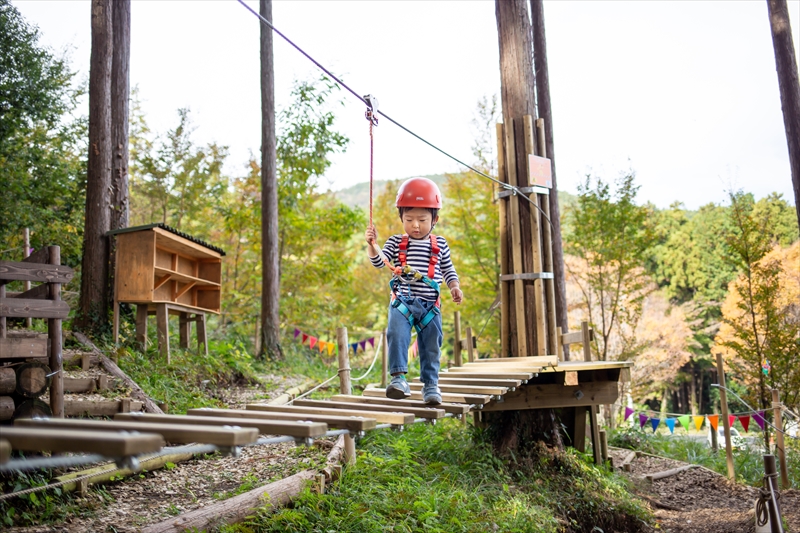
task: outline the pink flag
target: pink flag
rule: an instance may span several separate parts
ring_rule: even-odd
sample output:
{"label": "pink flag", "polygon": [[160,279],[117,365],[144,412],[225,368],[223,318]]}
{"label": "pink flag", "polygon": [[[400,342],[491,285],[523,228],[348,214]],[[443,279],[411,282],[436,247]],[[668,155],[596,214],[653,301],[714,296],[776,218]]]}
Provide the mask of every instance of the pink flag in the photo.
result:
{"label": "pink flag", "polygon": [[295,328],[294,331],[294,337],[295,339],[300,335],[301,331],[299,329]]}
{"label": "pink flag", "polygon": [[318,340],[316,337],[311,336],[310,338],[309,336],[309,347],[313,349],[316,344]]}
{"label": "pink flag", "polygon": [[763,431],[765,427],[766,421],[764,417],[765,415],[765,411],[761,410],[754,414],[753,418],[756,422],[762,431]]}
{"label": "pink flag", "polygon": [[627,420],[634,412],[634,410],[629,407],[626,407],[625,410],[624,421],[628,421]]}

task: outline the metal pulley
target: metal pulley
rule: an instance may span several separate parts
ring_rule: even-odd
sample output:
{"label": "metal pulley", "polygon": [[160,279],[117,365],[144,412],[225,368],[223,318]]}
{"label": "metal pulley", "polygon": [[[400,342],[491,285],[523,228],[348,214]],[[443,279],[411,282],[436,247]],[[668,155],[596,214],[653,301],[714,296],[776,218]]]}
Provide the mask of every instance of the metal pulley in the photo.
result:
{"label": "metal pulley", "polygon": [[366,95],[363,97],[368,107],[365,113],[365,117],[371,122],[373,126],[378,126],[378,118],[377,114],[378,110],[378,101],[376,97],[371,95]]}

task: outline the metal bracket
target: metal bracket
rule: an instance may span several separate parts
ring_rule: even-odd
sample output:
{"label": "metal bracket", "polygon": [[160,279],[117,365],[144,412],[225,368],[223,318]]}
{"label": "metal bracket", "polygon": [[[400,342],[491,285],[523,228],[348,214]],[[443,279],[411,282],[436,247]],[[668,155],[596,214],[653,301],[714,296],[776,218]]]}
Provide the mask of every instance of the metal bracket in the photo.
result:
{"label": "metal bracket", "polygon": [[378,110],[378,101],[376,97],[371,95],[364,95],[363,99],[364,99],[368,107],[367,111],[365,113],[365,117],[371,122],[373,126],[378,126],[378,118],[377,114]]}
{"label": "metal bracket", "polygon": [[137,457],[133,456],[125,456],[127,457],[118,458],[114,461],[117,468],[121,470],[126,469],[130,470],[133,472],[139,472],[141,468],[140,462]]}
{"label": "metal bracket", "polygon": [[509,197],[514,195],[518,193],[529,194],[533,193],[549,195],[550,190],[548,188],[539,186],[533,186],[529,187],[518,187],[514,189],[499,191],[496,198],[499,199]]}
{"label": "metal bracket", "polygon": [[553,273],[549,272],[539,272],[537,273],[529,273],[511,274],[501,275],[500,278],[501,281],[525,280],[548,279],[554,279]]}

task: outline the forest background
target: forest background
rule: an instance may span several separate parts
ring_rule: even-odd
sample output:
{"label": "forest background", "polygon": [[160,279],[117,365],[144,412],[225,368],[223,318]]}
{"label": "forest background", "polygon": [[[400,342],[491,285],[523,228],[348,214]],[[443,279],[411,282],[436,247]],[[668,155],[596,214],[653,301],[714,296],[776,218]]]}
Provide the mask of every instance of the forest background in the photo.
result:
{"label": "forest background", "polygon": [[[635,361],[631,393],[636,402],[661,411],[707,413],[716,409],[714,354],[722,351],[731,370],[730,386],[753,404],[765,403],[764,386],[777,386],[786,393],[784,403],[795,410],[800,402],[800,245],[794,207],[777,193],[758,199],[746,191],[730,190],[725,204],[707,204],[692,212],[677,202],[665,210],[635,201],[638,188],[634,169],[622,169],[618,176],[588,175],[575,196],[560,190],[568,280],[569,323],[572,329],[588,319],[596,333],[592,348],[595,359]],[[389,275],[370,266],[362,234],[367,222],[365,184],[333,194],[321,186],[331,155],[347,149],[349,140],[336,130],[342,96],[334,83],[322,78],[296,82],[291,103],[280,112],[278,146],[281,294],[281,321],[284,343],[292,343],[295,328],[332,342],[338,325],[347,325],[353,338],[371,337],[386,326]],[[0,202],[0,259],[21,260],[23,228],[31,228],[31,247],[60,244],[63,262],[80,271],[85,198],[87,118],[75,114],[86,87],[77,85],[68,63],[37,44],[38,34],[18,16],[9,16],[4,6],[3,51],[0,71],[14,74],[3,78],[0,128],[0,187],[5,201]],[[260,169],[254,157],[240,176],[223,173],[227,147],[194,143],[191,111],[178,109],[173,130],[152,132],[134,93],[131,107],[130,170],[130,226],[161,222],[224,249],[221,315],[213,323],[212,335],[235,340],[254,354],[260,310]],[[473,172],[430,177],[440,184],[446,202],[437,232],[448,238],[466,297],[459,309],[463,324],[474,327],[482,357],[499,351],[498,274],[498,211],[493,184]],[[494,124],[500,120],[496,97],[476,103],[472,164],[484,172],[495,174]],[[379,235],[385,238],[401,229],[393,203],[398,182],[377,181],[374,213]],[[444,303],[445,362],[452,354],[453,304]],[[81,275],[76,275],[64,295],[75,309]],[[132,315],[125,309],[123,333],[132,331]],[[769,376],[760,372],[764,360],[772,364]],[[309,349],[309,357],[323,356]]]}

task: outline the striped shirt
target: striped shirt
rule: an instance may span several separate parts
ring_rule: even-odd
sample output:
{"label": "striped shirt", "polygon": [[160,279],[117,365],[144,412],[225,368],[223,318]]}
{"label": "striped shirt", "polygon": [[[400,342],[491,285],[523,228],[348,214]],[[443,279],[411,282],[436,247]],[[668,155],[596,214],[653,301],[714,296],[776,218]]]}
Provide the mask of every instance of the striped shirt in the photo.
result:
{"label": "striped shirt", "polygon": [[[427,276],[431,253],[431,247],[430,236],[419,240],[409,237],[406,260],[408,265]],[[435,266],[434,281],[440,285],[443,281],[448,284],[459,279],[454,266],[451,260],[449,247],[444,237],[436,235],[439,251],[439,261]],[[387,259],[395,266],[400,266],[399,251],[402,235],[398,234],[390,237],[386,242],[383,248],[383,252]],[[409,284],[413,296],[421,299],[433,301],[437,299],[436,292],[429,286],[421,281],[414,281]],[[371,264],[380,269],[385,266],[380,256],[370,257]]]}

